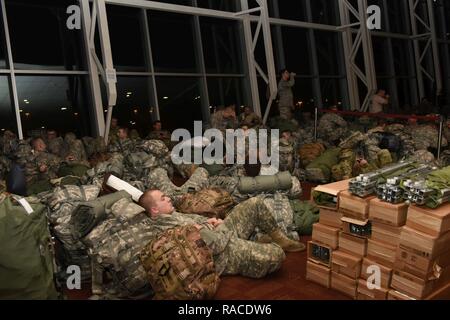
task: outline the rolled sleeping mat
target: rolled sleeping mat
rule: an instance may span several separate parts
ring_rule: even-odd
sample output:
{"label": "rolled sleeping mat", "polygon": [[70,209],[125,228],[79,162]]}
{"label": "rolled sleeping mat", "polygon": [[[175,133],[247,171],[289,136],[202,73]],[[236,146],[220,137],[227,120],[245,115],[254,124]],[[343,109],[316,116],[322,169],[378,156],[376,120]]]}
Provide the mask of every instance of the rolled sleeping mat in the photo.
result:
{"label": "rolled sleeping mat", "polygon": [[281,172],[275,175],[269,176],[246,177],[241,177],[238,186],[238,190],[242,193],[247,194],[251,193],[272,192],[280,190],[290,190],[292,187],[292,177],[289,171],[284,171],[286,172]]}
{"label": "rolled sleeping mat", "polygon": [[140,197],[142,196],[143,192],[124,181],[120,179],[113,175],[112,176],[111,174],[106,183],[106,185],[116,190],[121,191],[123,190],[127,192],[131,195],[133,200],[138,203]]}

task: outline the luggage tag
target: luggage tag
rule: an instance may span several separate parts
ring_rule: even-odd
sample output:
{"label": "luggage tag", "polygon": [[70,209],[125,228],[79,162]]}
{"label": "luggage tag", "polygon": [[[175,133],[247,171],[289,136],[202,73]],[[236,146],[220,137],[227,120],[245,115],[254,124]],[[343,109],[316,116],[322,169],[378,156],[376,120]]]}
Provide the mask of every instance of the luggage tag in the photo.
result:
{"label": "luggage tag", "polygon": [[24,208],[28,215],[29,215],[34,212],[34,211],[28,201],[24,198],[20,198],[13,196],[14,199]]}

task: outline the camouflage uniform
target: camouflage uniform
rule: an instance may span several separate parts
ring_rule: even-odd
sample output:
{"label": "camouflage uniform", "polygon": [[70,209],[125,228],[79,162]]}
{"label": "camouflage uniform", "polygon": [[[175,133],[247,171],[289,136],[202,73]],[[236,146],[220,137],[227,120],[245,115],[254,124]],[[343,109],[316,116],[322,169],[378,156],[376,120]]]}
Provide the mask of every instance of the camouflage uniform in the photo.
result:
{"label": "camouflage uniform", "polygon": [[[436,127],[432,125],[416,125],[412,126],[409,126],[407,129],[413,139],[415,148],[417,150],[426,150],[431,147],[437,149],[438,147],[438,141],[439,133]],[[447,146],[447,139],[443,137],[441,146],[442,145],[443,147]]]}
{"label": "camouflage uniform", "polygon": [[62,157],[64,152],[64,141],[62,137],[58,137],[47,141],[46,143],[48,152],[59,157]]}
{"label": "camouflage uniform", "polygon": [[163,130],[159,130],[161,131],[151,131],[146,138],[146,140],[159,140],[163,141],[166,146],[170,149],[172,148],[173,144],[171,140],[171,136],[170,132]]}
{"label": "camouflage uniform", "polygon": [[118,135],[118,127],[114,128],[110,128],[109,134],[108,137],[108,146],[114,144],[119,140]]}
{"label": "camouflage uniform", "polygon": [[212,230],[205,224],[207,219],[196,215],[182,214],[175,212],[171,215],[162,215],[152,220],[156,227],[163,231],[180,225],[201,224],[205,226],[200,232],[203,239],[212,250],[216,269],[219,274],[228,275],[241,275],[253,278],[261,278],[279,269],[285,257],[284,251],[277,244],[264,244],[248,241],[257,228],[267,234],[271,233],[277,229],[277,225],[275,220],[267,207],[261,199],[256,198],[252,198],[240,204],[233,209],[221,225]]}
{"label": "camouflage uniform", "polygon": [[1,145],[0,154],[2,154],[6,156],[10,156],[11,155],[15,152],[17,147],[20,141],[16,138],[15,134],[8,130],[5,132],[1,142],[2,142]]}
{"label": "camouflage uniform", "polygon": [[401,147],[400,153],[400,157],[406,157],[413,154],[415,149],[414,141],[411,135],[409,130],[406,129],[404,125],[398,124],[390,124],[392,125],[387,125],[384,129],[384,131],[390,133],[394,134],[398,137],[400,138],[402,146]]}
{"label": "camouflage uniform", "polygon": [[65,136],[65,143],[67,151],[64,155],[64,159],[68,156],[70,156],[74,158],[74,159],[69,162],[80,164],[87,165],[89,165],[85,149],[81,140],[76,139],[76,138],[75,134],[71,133],[67,133]]}
{"label": "camouflage uniform", "polygon": [[224,110],[218,110],[213,115],[212,113],[210,122],[211,124],[211,128],[213,128],[217,129],[221,131],[225,134],[225,130],[228,129],[236,129],[238,126],[238,121],[236,117],[228,118],[224,117],[223,112],[224,114]]}
{"label": "camouflage uniform", "polygon": [[109,144],[108,148],[108,152],[113,153],[121,153],[122,155],[126,155],[134,151],[135,145],[134,141],[128,138],[127,138],[123,140],[118,139],[115,143]]}
{"label": "camouflage uniform", "polygon": [[10,169],[11,161],[7,158],[1,155],[0,156],[0,180],[4,180],[6,176],[6,174]]}
{"label": "camouflage uniform", "polygon": [[248,115],[247,115],[244,113],[241,114],[239,118],[240,126],[248,126],[248,128],[252,128],[261,125],[262,121],[261,118],[255,113],[253,112]]}
{"label": "camouflage uniform", "polygon": [[324,140],[332,143],[333,142],[344,138],[347,134],[347,123],[342,117],[337,114],[331,113],[327,113],[322,116],[319,122],[318,127],[318,137]]}
{"label": "camouflage uniform", "polygon": [[292,173],[294,169],[296,160],[295,144],[289,139],[284,138],[280,138],[279,143],[279,156],[280,166],[279,170],[282,171],[288,171]]}
{"label": "camouflage uniform", "polygon": [[295,84],[295,79],[292,75],[288,81],[281,79],[278,85],[278,90],[279,100],[278,104],[279,108],[280,118],[287,120],[293,120],[292,111],[294,102],[294,98],[292,88]]}

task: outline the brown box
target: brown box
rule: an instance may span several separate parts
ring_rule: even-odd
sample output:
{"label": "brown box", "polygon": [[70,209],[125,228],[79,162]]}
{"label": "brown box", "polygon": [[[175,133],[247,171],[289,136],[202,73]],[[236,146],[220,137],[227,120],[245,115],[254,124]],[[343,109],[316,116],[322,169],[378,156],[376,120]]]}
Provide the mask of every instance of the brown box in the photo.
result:
{"label": "brown box", "polygon": [[353,279],[356,279],[360,277],[361,272],[362,258],[357,256],[352,255],[348,253],[339,250],[337,251],[333,251],[332,256],[332,271],[341,274],[345,275]]}
{"label": "brown box", "polygon": [[429,259],[432,259],[440,255],[444,252],[447,251],[450,244],[450,232],[448,232],[439,237],[432,236],[428,234],[419,231],[406,226],[404,226],[401,233],[400,238],[400,242],[399,246],[404,249],[408,250]]}
{"label": "brown box", "polygon": [[447,269],[443,270],[439,278],[434,280],[429,280],[425,281],[415,276],[405,272],[397,270],[394,270],[391,287],[407,295],[417,299],[421,299],[426,297],[430,295],[434,292],[438,290],[447,285],[450,279],[450,268],[445,268]]}
{"label": "brown box", "polygon": [[407,226],[430,235],[437,237],[441,235],[450,230],[450,202],[435,209],[425,208],[427,207],[410,206],[408,210],[408,215],[406,223]]}
{"label": "brown box", "polygon": [[368,273],[368,268],[371,266],[377,266],[380,268],[381,274],[381,284],[380,282],[381,287],[385,288],[389,288],[390,286],[392,275],[393,270],[392,269],[385,266],[367,258],[364,258],[362,262],[361,277],[361,278],[366,280],[374,273]]}
{"label": "brown box", "polygon": [[351,278],[344,275],[342,275],[332,271],[331,274],[331,288],[343,293],[348,296],[349,296],[354,299],[356,298],[357,288],[357,284],[358,284],[357,280]]}
{"label": "brown box", "polygon": [[346,217],[341,218],[343,224],[342,229],[344,233],[351,234],[351,235],[363,238],[369,238],[371,234],[371,223],[368,219],[363,221],[352,218]]}
{"label": "brown box", "polygon": [[393,245],[398,246],[398,245],[400,241],[400,236],[402,229],[402,227],[391,226],[386,224],[376,222],[372,222],[372,230],[371,239],[374,240]]}
{"label": "brown box", "polygon": [[329,268],[331,268],[331,261],[332,251],[331,247],[325,245],[314,241],[308,241],[307,244],[307,256],[309,260],[314,262],[325,266]]}
{"label": "brown box", "polygon": [[364,279],[360,279],[358,280],[357,293],[357,299],[360,300],[385,300],[387,299],[388,289],[382,287],[378,289],[369,289],[367,285],[367,281]]}
{"label": "brown box", "polygon": [[339,193],[339,210],[343,213],[345,217],[355,218],[360,220],[364,220],[368,219],[369,215],[369,206],[370,200],[375,198],[374,196],[370,196],[365,198],[361,198],[353,195],[348,191],[343,191]]}
{"label": "brown box", "polygon": [[308,280],[319,284],[327,288],[330,288],[331,276],[331,269],[324,266],[308,260],[307,262],[306,271],[306,280]]}
{"label": "brown box", "polygon": [[392,289],[390,289],[388,293],[387,300],[416,300],[416,299],[409,296],[405,294]]}
{"label": "brown box", "polygon": [[375,261],[390,268],[393,268],[395,263],[397,247],[381,242],[369,239],[367,249],[367,258]]}
{"label": "brown box", "polygon": [[[320,185],[311,190],[311,199],[320,209],[324,209],[337,211],[339,207],[339,193],[344,190],[348,190],[349,186],[349,183],[350,179],[346,179],[348,180],[344,180],[324,185]],[[314,200],[314,193],[318,193],[316,192],[322,193],[326,193],[324,194],[331,195],[335,200],[335,202],[333,206],[325,206],[317,204]]]}
{"label": "brown box", "polygon": [[429,259],[418,254],[402,248],[398,248],[396,256],[395,268],[401,271],[405,271],[420,278],[425,280],[430,279],[436,276],[440,270],[444,269],[450,266],[450,249],[439,256],[433,259]]}
{"label": "brown box", "polygon": [[339,237],[339,249],[341,249],[348,252],[360,257],[364,257],[366,255],[367,249],[367,239],[354,236],[347,234],[343,232],[340,232]]}
{"label": "brown box", "polygon": [[320,207],[319,222],[321,224],[340,229],[342,227],[342,223],[341,219],[344,215],[342,213],[338,211],[321,208]]}
{"label": "brown box", "polygon": [[397,204],[393,204],[381,201],[381,200],[377,198],[370,200],[369,214],[369,219],[373,221],[382,223],[394,226],[403,226],[406,222],[407,217],[408,205],[404,203]]}
{"label": "brown box", "polygon": [[331,227],[318,223],[314,223],[313,226],[312,236],[312,240],[322,243],[332,248],[333,249],[337,249],[338,247],[339,235],[339,230],[340,229]]}

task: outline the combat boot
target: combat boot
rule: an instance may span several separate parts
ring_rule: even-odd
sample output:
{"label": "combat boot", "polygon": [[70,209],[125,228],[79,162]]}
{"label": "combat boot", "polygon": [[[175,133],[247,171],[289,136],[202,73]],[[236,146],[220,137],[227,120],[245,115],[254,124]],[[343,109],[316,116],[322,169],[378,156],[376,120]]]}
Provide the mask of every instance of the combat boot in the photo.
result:
{"label": "combat boot", "polygon": [[273,242],[279,245],[284,251],[289,252],[295,252],[304,251],[307,247],[302,243],[289,239],[282,231],[278,229],[270,234],[270,238],[271,237]]}

